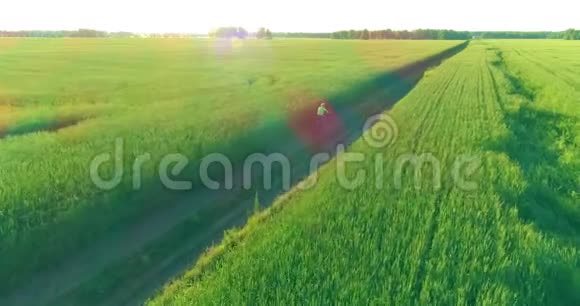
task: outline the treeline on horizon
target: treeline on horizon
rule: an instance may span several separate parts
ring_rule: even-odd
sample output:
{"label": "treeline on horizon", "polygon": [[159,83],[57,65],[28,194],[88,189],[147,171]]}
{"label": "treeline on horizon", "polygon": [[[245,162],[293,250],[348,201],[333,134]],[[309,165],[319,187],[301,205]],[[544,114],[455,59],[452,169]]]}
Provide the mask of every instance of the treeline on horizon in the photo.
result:
{"label": "treeline on horizon", "polygon": [[426,29],[420,29],[412,31],[402,30],[404,31],[394,31],[389,29],[383,30],[370,31],[365,29],[360,31],[355,30],[341,31],[331,33],[329,38],[338,39],[360,39],[364,40],[387,39],[420,40],[466,40],[472,38],[471,32],[463,31],[444,30]]}
{"label": "treeline on horizon", "polygon": [[61,38],[65,37],[100,38],[113,37],[121,38],[144,37],[187,38],[200,37],[235,38],[243,39],[248,38],[316,38],[339,39],[359,39],[366,40],[389,39],[418,40],[456,40],[479,39],[557,39],[580,40],[580,30],[570,29],[560,32],[551,32],[547,31],[537,32],[495,31],[463,31],[428,29],[421,29],[410,31],[406,30],[398,31],[388,29],[384,30],[347,30],[328,33],[290,32],[272,32],[268,29],[262,27],[256,32],[250,32],[241,27],[222,27],[212,30],[208,35],[200,34],[178,33],[162,33],[140,34],[128,32],[109,32],[90,29],[81,29],[74,31],[0,31],[0,37],[32,37]]}
{"label": "treeline on horizon", "polygon": [[[427,29],[420,29],[412,31],[402,30],[404,31],[395,31],[388,29],[385,30],[371,31],[365,29],[360,31],[354,30],[333,32],[327,35],[328,38],[339,39],[361,39],[365,40],[384,39],[400,39],[423,40],[456,40],[479,39],[564,39],[573,40],[580,39],[580,30],[569,29],[563,32],[551,32],[547,31],[539,32],[496,31],[459,31],[449,30]],[[315,37],[321,37],[321,34],[314,34]]]}

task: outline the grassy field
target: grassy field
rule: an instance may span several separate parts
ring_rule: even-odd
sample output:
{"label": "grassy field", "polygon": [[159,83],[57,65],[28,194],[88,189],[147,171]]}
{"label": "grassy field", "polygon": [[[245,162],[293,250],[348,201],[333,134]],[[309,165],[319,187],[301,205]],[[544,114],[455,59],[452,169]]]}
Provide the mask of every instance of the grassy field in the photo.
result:
{"label": "grassy field", "polygon": [[[168,39],[0,39],[0,199],[0,249],[2,253],[0,264],[1,291],[8,291],[32,273],[64,260],[104,235],[170,204],[172,195],[162,192],[156,177],[156,164],[167,153],[181,153],[195,160],[219,147],[236,156],[255,149],[268,140],[266,135],[251,132],[269,122],[283,124],[289,112],[322,98],[336,95],[375,76],[438,53],[459,43],[450,41],[377,41],[370,42],[318,40],[228,41]],[[143,168],[143,190],[135,192],[131,190],[132,176],[125,175],[119,187],[111,191],[99,190],[89,179],[89,162],[100,153],[112,153],[116,137],[124,140],[123,160],[127,169],[138,154],[149,153],[153,160]],[[102,177],[112,177],[114,169],[112,163],[102,170]],[[251,144],[240,143],[239,139],[247,139]]]}
{"label": "grassy field", "polygon": [[[471,41],[468,48],[428,73],[412,91],[388,113],[398,125],[398,136],[395,144],[385,149],[374,148],[361,139],[352,145],[347,151],[364,153],[366,161],[346,167],[351,178],[361,169],[368,174],[357,189],[345,190],[337,181],[336,167],[341,156],[321,169],[319,181],[315,188],[305,191],[297,189],[282,197],[269,209],[255,216],[244,228],[229,232],[223,242],[207,252],[189,272],[166,287],[149,305],[297,304],[480,305],[580,305],[580,135],[580,69],[580,43],[564,41],[487,41]],[[441,187],[428,178],[436,171],[425,165],[420,190],[415,189],[413,168],[403,167],[401,188],[395,186],[397,159],[402,156],[429,153],[441,163]],[[454,161],[467,154],[479,160],[482,164],[467,178],[478,185],[472,191],[458,186],[453,170]],[[379,167],[374,163],[379,155],[385,162]],[[377,186],[375,177],[385,177]]]}

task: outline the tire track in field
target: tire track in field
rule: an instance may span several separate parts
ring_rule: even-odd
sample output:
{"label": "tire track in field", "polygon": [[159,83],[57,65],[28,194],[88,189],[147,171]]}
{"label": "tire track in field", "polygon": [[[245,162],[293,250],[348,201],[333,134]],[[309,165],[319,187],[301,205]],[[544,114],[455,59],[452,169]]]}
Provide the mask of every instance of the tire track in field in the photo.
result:
{"label": "tire track in field", "polygon": [[[439,230],[439,226],[441,219],[442,206],[444,205],[444,201],[449,198],[453,188],[449,180],[447,180],[442,182],[444,189],[440,190],[433,202],[433,210],[429,219],[429,224],[427,227],[427,236],[424,241],[421,254],[418,260],[418,265],[413,288],[415,302],[419,303],[427,277],[428,271],[428,264],[430,260],[433,247],[435,242],[435,238]],[[456,84],[455,77],[457,69],[456,69],[445,85],[437,100],[436,107],[439,111],[433,110],[434,115],[430,117],[431,125],[432,126],[441,118],[441,114],[445,111],[441,107],[440,102],[445,96],[445,94],[451,86],[452,84]],[[460,97],[465,85],[463,84],[457,95]],[[426,137],[423,133],[421,136],[422,141]],[[420,140],[418,144],[423,143]]]}
{"label": "tire track in field", "polygon": [[[478,99],[481,105],[481,116],[488,119],[484,122],[493,122],[494,125],[498,124],[501,125],[503,118],[494,117],[493,114],[498,114],[497,110],[502,107],[498,103],[497,99],[499,95],[497,92],[497,86],[490,66],[492,65],[487,52],[482,59],[482,65],[486,66],[479,69],[478,78],[478,88],[480,89],[478,93]],[[507,250],[506,242],[508,238],[506,237],[507,233],[503,218],[504,215],[509,214],[506,207],[496,201],[489,203],[489,206],[482,208],[488,210],[493,219],[490,223],[490,236],[494,237],[492,241],[496,259],[497,260],[506,256]],[[484,157],[481,169],[489,169],[493,167],[490,163],[490,159]],[[489,89],[494,90],[494,96],[489,96],[484,93]],[[469,296],[475,297],[474,289],[472,289]],[[486,172],[487,180],[494,180]],[[484,130],[485,126],[481,126],[480,130]],[[483,188],[493,188],[490,185]],[[499,113],[501,117],[504,114]]]}
{"label": "tire track in field", "polygon": [[427,132],[427,126],[432,126],[433,118],[432,113],[437,109],[440,102],[443,97],[444,93],[451,83],[451,77],[446,80],[444,85],[437,91],[435,95],[438,98],[432,103],[428,103],[426,110],[422,112],[423,114],[419,125],[413,138],[413,142],[412,147],[413,152],[418,148],[420,143],[424,136]]}
{"label": "tire track in field", "polygon": [[493,91],[495,95],[495,100],[503,116],[505,116],[506,112],[505,106],[501,97],[498,84],[491,67],[492,66],[488,65],[488,72],[492,82]]}
{"label": "tire track in field", "polygon": [[[445,82],[443,86],[439,87],[440,90],[436,93],[437,99],[433,103],[429,103],[428,109],[424,112],[424,116],[423,116],[418,128],[416,129],[417,133],[414,138],[412,146],[414,153],[423,139],[428,132],[428,127],[432,126],[436,120],[436,118],[432,117],[432,113],[439,107],[445,93],[450,86],[454,78],[454,74],[448,74],[450,75]],[[437,115],[437,112],[434,113]]]}
{"label": "tire track in field", "polygon": [[[427,236],[424,240],[421,254],[418,260],[418,266],[413,287],[413,293],[415,301],[419,301],[427,273],[427,265],[434,242],[435,236],[438,230],[442,203],[444,198],[447,198],[451,191],[451,188],[445,186],[446,190],[440,190],[433,202],[433,210],[429,219],[429,224],[427,227]],[[429,103],[430,106],[425,113],[414,138],[412,149],[413,152],[417,152],[422,141],[428,133],[427,128],[433,126],[440,116],[440,103],[453,82],[455,73],[453,73],[446,79],[444,84],[437,93],[437,98],[433,103]]]}
{"label": "tire track in field", "polygon": [[[508,240],[507,236],[506,225],[504,224],[503,217],[507,212],[505,208],[499,203],[494,203],[493,206],[495,222],[495,229],[494,233],[496,238],[495,240],[496,250],[500,257],[504,257],[508,250],[506,241]],[[497,101],[498,95],[495,80],[491,71],[490,64],[486,55],[483,60],[487,70],[481,69],[479,75],[479,86],[481,96],[480,101],[488,101],[483,89],[491,87],[494,92]],[[482,107],[482,115],[487,116],[483,118],[489,118],[487,115],[488,112],[496,112],[496,108],[490,109],[489,108],[483,109]],[[489,159],[484,159],[483,162],[482,169],[487,169],[491,166],[488,165]],[[501,108],[496,100],[496,104],[491,102],[490,106],[494,106]],[[495,120],[490,118],[488,121]]]}
{"label": "tire track in field", "polygon": [[427,273],[427,264],[429,260],[431,251],[433,247],[435,236],[438,230],[442,204],[444,199],[448,198],[453,188],[447,187],[444,191],[440,191],[434,201],[434,206],[427,232],[427,238],[425,239],[421,254],[418,261],[418,266],[415,278],[415,282],[413,288],[414,301],[418,304],[423,290]]}
{"label": "tire track in field", "polygon": [[[449,199],[454,188],[450,177],[447,177],[447,179],[441,183],[445,187],[438,192],[436,197],[433,201],[433,208],[426,231],[427,237],[425,238],[421,253],[418,260],[418,266],[414,282],[412,294],[414,303],[421,304],[421,298],[429,272],[429,266],[428,265],[432,258],[433,248],[435,244],[435,240],[440,228],[440,224],[443,220],[442,213],[443,207],[448,199]],[[458,98],[461,96],[465,86],[462,85],[460,90],[454,93],[458,97],[453,100],[461,101],[466,101]],[[461,122],[461,113],[457,112],[453,122]],[[458,111],[463,107],[457,107]],[[449,156],[445,156],[447,159]]]}
{"label": "tire track in field", "polygon": [[[427,236],[424,241],[421,253],[418,260],[418,267],[416,273],[412,291],[413,303],[420,304],[421,296],[424,288],[428,273],[428,264],[430,261],[436,236],[439,231],[443,206],[445,202],[450,196],[453,190],[452,177],[447,177],[442,183],[443,189],[439,190],[433,202],[433,208],[427,229]],[[446,112],[439,102],[444,98],[447,98],[467,104],[468,99],[461,98],[464,95],[466,84],[465,80],[457,80],[459,66],[455,69],[447,74],[451,75],[444,85],[435,105],[439,111],[431,111],[435,113],[431,118],[431,126],[435,125],[437,121],[441,120],[441,114]],[[456,124],[461,121],[462,117],[461,109],[465,109],[461,106],[457,106],[455,116],[453,120]],[[449,88],[456,88],[460,87],[447,94]],[[450,155],[442,156],[443,160],[448,159]],[[421,140],[416,143],[422,144],[424,136]],[[451,142],[450,146],[454,146]]]}

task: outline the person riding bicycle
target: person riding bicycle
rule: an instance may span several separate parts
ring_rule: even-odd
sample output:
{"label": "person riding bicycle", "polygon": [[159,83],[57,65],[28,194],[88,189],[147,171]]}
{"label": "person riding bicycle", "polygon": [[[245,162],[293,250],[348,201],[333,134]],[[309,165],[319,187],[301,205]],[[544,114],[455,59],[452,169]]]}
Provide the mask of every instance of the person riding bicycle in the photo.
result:
{"label": "person riding bicycle", "polygon": [[328,109],[327,111],[325,102],[322,102],[319,106],[317,110],[317,116],[320,118],[325,116],[328,113]]}
{"label": "person riding bicycle", "polygon": [[317,109],[316,115],[317,115],[316,123],[316,127],[318,131],[318,133],[322,133],[323,135],[326,128],[326,124],[325,123],[327,115],[329,112],[327,108],[326,109],[326,104],[325,102],[321,102],[321,103]]}

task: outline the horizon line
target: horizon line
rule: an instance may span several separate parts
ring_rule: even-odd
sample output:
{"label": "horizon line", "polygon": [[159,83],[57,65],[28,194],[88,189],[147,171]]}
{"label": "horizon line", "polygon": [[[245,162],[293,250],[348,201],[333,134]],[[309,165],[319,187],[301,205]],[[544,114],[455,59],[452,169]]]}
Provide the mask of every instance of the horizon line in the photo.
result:
{"label": "horizon line", "polygon": [[[354,30],[355,31],[361,31],[365,30],[372,31],[378,31],[389,30],[397,32],[408,31],[410,32],[420,30],[446,30],[450,31],[475,33],[482,32],[515,32],[532,33],[549,32],[547,33],[563,32],[569,29],[575,29],[572,27],[556,31],[552,30],[461,30],[441,28],[427,28],[405,29],[395,29],[391,28],[373,29],[368,28],[356,29],[355,28],[330,31],[270,31],[273,33],[296,33],[319,34],[331,34],[337,32]],[[246,29],[246,27],[240,26],[222,26],[218,27],[214,27],[206,32],[193,31],[191,32],[183,31],[161,31],[163,32],[117,30],[101,30],[96,28],[84,27],[79,27],[75,29],[27,29],[9,30],[0,28],[0,32],[32,32],[36,31],[41,32],[72,32],[82,30],[88,30],[109,33],[121,33],[144,34],[173,34],[196,35],[207,35],[213,29],[228,27],[240,27]],[[248,31],[251,33],[258,30],[259,29]],[[267,26],[263,28],[269,29]]]}

